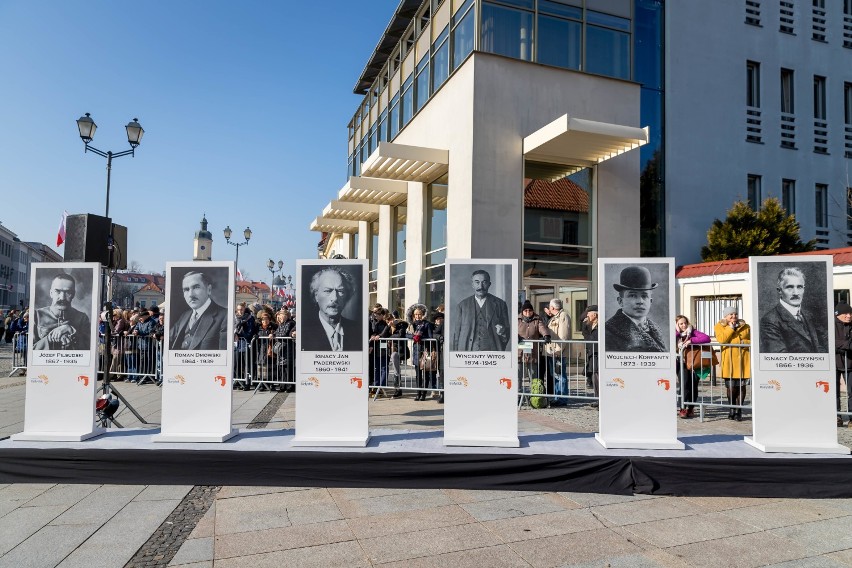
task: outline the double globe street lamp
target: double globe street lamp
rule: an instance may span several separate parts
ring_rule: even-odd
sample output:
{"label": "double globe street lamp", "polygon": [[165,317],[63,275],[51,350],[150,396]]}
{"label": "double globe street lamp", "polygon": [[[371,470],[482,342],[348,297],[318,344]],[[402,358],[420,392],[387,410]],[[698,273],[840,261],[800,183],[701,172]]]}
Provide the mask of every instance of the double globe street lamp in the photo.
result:
{"label": "double globe street lamp", "polygon": [[271,273],[270,296],[270,302],[273,302],[275,300],[271,297],[274,296],[274,288],[275,274],[281,272],[283,269],[283,261],[279,260],[277,264],[277,270],[275,269],[276,263],[270,258],[267,263],[267,267]]}
{"label": "double globe street lamp", "polygon": [[230,239],[232,235],[232,231],[228,225],[224,230],[224,236],[227,243],[231,245],[236,247],[235,272],[238,275],[239,248],[242,246],[247,245],[252,235],[252,231],[247,227],[244,231],[243,236],[244,234],[245,241],[241,243],[232,242]]}

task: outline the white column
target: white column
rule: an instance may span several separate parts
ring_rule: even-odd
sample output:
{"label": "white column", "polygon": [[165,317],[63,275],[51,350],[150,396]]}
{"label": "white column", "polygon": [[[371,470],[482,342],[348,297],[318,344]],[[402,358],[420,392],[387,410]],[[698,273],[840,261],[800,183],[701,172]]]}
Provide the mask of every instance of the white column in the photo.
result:
{"label": "white column", "polygon": [[389,305],[390,301],[390,267],[392,255],[392,248],[395,238],[395,218],[396,212],[395,208],[389,205],[380,205],[379,216],[378,251],[373,251],[373,254],[377,254],[377,302],[383,305]]}
{"label": "white column", "polygon": [[427,234],[428,212],[427,202],[428,194],[427,184],[416,182],[408,182],[408,190],[406,220],[407,225],[406,236],[406,263],[405,302],[407,306],[423,301],[424,263],[425,243]]}
{"label": "white column", "polygon": [[344,255],[347,259],[351,259],[355,256],[353,255],[354,247],[354,241],[352,233],[343,233],[340,240],[338,253]]}
{"label": "white column", "polygon": [[358,221],[358,247],[356,253],[358,259],[369,259],[374,252],[369,250],[372,243],[372,237],[370,229],[370,223],[366,221]]}

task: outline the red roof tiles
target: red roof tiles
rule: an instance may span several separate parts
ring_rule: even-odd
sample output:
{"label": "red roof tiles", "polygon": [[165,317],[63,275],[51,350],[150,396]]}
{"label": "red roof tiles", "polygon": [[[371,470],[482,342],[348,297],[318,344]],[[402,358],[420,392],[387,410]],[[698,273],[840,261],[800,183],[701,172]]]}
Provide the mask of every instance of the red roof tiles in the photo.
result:
{"label": "red roof tiles", "polygon": [[524,198],[524,206],[529,208],[587,213],[589,209],[589,194],[580,186],[567,178],[563,178],[554,182],[537,179],[525,179]]}
{"label": "red roof tiles", "polygon": [[[742,273],[748,272],[748,258],[740,259],[707,262],[685,265],[678,268],[676,272],[676,278],[689,278],[716,275]],[[852,265],[852,247],[843,248],[813,251],[804,253],[794,253],[780,256],[825,255],[833,255],[835,266]]]}

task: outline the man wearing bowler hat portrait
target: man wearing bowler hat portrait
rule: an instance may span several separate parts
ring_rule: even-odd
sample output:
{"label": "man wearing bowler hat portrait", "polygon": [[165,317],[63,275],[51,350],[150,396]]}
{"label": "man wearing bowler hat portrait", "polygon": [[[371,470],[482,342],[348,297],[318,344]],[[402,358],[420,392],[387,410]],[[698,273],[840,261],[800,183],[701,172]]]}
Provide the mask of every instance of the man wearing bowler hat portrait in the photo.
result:
{"label": "man wearing bowler hat portrait", "polygon": [[628,266],[621,271],[619,282],[612,285],[618,293],[617,301],[620,308],[605,324],[606,351],[621,352],[666,352],[666,344],[663,333],[657,325],[647,317],[653,301],[652,294],[658,283],[652,283],[650,271],[642,266]]}

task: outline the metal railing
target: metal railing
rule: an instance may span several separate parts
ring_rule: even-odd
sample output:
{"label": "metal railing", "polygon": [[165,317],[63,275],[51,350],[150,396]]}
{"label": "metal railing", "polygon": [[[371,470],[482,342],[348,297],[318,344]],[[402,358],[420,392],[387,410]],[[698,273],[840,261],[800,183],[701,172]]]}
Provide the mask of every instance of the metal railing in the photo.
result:
{"label": "metal railing", "polygon": [[531,397],[544,398],[547,406],[562,406],[572,400],[588,403],[596,403],[598,399],[596,391],[598,342],[573,340],[553,340],[548,343],[541,339],[520,341],[518,351],[519,405],[528,404],[533,405]]}
{"label": "metal railing", "polygon": [[99,337],[98,373],[102,373],[109,359],[110,376],[115,380],[122,380],[139,384],[152,383],[160,384],[162,380],[162,357],[163,349],[162,342],[151,336],[121,335],[111,337],[109,354],[103,342],[103,336]]}
{"label": "metal railing", "polygon": [[370,342],[369,364],[370,384],[375,399],[381,396],[399,396],[404,392],[417,392],[426,395],[431,392],[440,396],[443,392],[443,376],[444,372],[443,343],[436,338],[422,339],[416,343],[412,339],[400,338],[384,338]]}
{"label": "metal railing", "polygon": [[730,417],[736,412],[751,411],[750,344],[725,344],[712,342],[704,344],[689,346],[678,354],[677,374],[679,378],[678,385],[678,405],[680,409],[697,407],[699,418],[702,422],[708,409],[727,409]]}
{"label": "metal railing", "polygon": [[13,354],[12,357],[12,367],[9,374],[10,377],[21,371],[26,372],[27,360],[27,349],[28,333],[15,332],[12,337]]}

